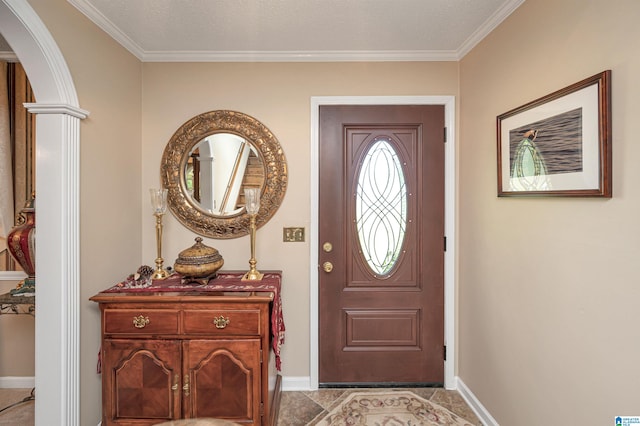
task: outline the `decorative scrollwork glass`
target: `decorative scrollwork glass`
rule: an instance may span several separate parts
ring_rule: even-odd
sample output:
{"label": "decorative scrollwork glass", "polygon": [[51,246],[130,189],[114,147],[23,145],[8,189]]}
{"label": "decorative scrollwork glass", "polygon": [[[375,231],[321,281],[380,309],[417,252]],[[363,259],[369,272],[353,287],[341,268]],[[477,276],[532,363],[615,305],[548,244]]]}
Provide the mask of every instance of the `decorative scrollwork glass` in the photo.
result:
{"label": "decorative scrollwork glass", "polygon": [[372,143],[365,155],[357,178],[356,199],[355,207],[356,211],[356,224],[360,247],[365,261],[374,274],[387,275],[391,273],[401,253],[406,230],[407,218],[407,198],[406,181],[403,169],[397,153],[388,139],[379,138]]}

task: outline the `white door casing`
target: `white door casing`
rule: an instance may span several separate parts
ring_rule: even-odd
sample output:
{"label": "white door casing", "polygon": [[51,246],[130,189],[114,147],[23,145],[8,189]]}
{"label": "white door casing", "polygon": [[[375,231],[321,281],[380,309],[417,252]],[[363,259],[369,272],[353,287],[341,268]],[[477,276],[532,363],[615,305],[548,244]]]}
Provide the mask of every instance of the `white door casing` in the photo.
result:
{"label": "white door casing", "polygon": [[446,389],[455,389],[455,257],[455,182],[455,96],[376,96],[348,97],[335,96],[331,97],[311,97],[311,189],[310,276],[310,380],[307,386],[298,383],[298,387],[304,387],[317,390],[319,385],[318,292],[318,240],[319,154],[319,105],[388,105],[392,104],[405,105],[415,104],[432,105],[445,105],[446,144],[445,151],[445,235],[447,239],[447,247],[444,259],[445,285],[444,292],[444,309],[445,313],[444,334],[447,353],[444,370],[444,385]]}

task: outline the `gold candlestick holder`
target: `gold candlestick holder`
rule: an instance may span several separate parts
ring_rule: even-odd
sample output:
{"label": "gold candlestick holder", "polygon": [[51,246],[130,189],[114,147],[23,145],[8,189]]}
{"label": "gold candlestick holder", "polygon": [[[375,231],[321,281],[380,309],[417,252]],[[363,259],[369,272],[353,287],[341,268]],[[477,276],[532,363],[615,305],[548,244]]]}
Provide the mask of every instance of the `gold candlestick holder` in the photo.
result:
{"label": "gold candlestick holder", "polygon": [[150,189],[151,203],[154,210],[154,214],[156,218],[156,231],[157,253],[157,257],[155,260],[156,268],[152,276],[153,279],[165,279],[170,275],[163,265],[164,261],[162,257],[162,235],[163,231],[162,218],[166,211],[167,205],[167,189]]}
{"label": "gold candlestick holder", "polygon": [[260,188],[247,188],[244,193],[245,195],[245,206],[250,218],[250,237],[251,257],[249,261],[250,268],[248,272],[243,276],[242,281],[257,281],[262,280],[264,274],[260,273],[256,268],[257,261],[255,257],[256,224],[256,217],[260,207]]}

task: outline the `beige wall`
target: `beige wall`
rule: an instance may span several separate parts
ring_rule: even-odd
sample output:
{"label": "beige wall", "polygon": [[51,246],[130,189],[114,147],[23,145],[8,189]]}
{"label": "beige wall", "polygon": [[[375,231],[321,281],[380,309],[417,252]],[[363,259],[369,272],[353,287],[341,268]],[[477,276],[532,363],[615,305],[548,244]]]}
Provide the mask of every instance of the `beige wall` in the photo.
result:
{"label": "beige wall", "polygon": [[[314,96],[357,95],[457,95],[458,63],[435,62],[431,63],[274,64],[142,64],[63,0],[29,0],[59,45],[71,71],[82,108],[92,112],[81,127],[81,424],[97,424],[100,416],[100,376],[95,373],[99,341],[99,312],[87,298],[123,278],[142,263],[152,264],[155,257],[154,221],[148,201],[148,188],[159,186],[159,162],[165,145],[175,130],[187,119],[202,112],[223,108],[241,111],[262,120],[279,138],[288,160],[290,181],[283,205],[271,221],[259,230],[257,253],[260,269],[282,269],[284,273],[283,292],[288,339],[283,351],[284,376],[309,376],[309,243],[282,244],[282,226],[305,226],[309,232],[310,97]],[[195,235],[180,225],[170,214],[165,219],[164,256],[171,265],[179,251],[193,244]],[[204,242],[219,249],[225,258],[225,269],[246,269],[249,255],[248,238]]]}
{"label": "beige wall", "polygon": [[[640,338],[637,316],[640,289],[637,278],[640,249],[637,213],[640,208],[640,171],[635,160],[640,154],[636,130],[640,109],[640,56],[634,43],[640,38],[640,2],[633,0],[539,0],[526,2],[461,61],[459,175],[459,375],[501,425],[535,426],[553,423],[555,418],[572,424],[597,425],[613,424],[613,416],[640,413],[638,397]],[[607,69],[612,69],[613,93],[613,199],[497,198],[495,116]]]}
{"label": "beige wall", "polygon": [[[258,231],[256,255],[259,269],[283,269],[283,301],[286,329],[286,342],[283,348],[283,376],[309,376],[309,291],[310,255],[309,249],[310,217],[310,100],[311,96],[432,95],[457,95],[458,64],[450,62],[422,63],[242,63],[238,64],[202,63],[195,64],[175,63],[145,63],[143,67],[143,89],[142,189],[160,186],[159,169],[163,150],[175,130],[192,117],[203,112],[219,109],[237,110],[250,115],[264,123],[278,137],[287,158],[289,169],[289,183],[283,204],[273,218]],[[179,252],[193,244],[195,235],[170,215],[165,215],[163,257],[172,265]],[[204,240],[206,244],[217,248],[225,259],[224,269],[247,269],[250,250],[248,237],[231,240]],[[152,265],[155,257],[154,219],[147,201],[143,198],[143,260]],[[282,243],[282,227],[301,226],[307,229],[307,241],[303,243]]]}
{"label": "beige wall", "polygon": [[[252,115],[268,126],[280,140],[288,160],[291,179],[283,205],[271,221],[258,231],[258,268],[284,270],[283,292],[287,338],[283,353],[284,376],[309,375],[309,243],[282,243],[282,226],[309,226],[310,96],[362,95],[459,95],[459,227],[458,374],[501,425],[536,425],[548,423],[548,418],[571,418],[574,423],[605,425],[616,415],[637,411],[638,358],[640,335],[633,313],[640,293],[635,281],[639,247],[636,216],[640,195],[631,182],[638,180],[631,123],[638,115],[640,57],[631,50],[630,41],[639,39],[640,31],[634,24],[640,8],[638,1],[529,0],[459,63],[387,63],[215,64],[140,63],[63,0],[30,0],[63,51],[75,82],[81,106],[92,113],[81,125],[81,424],[97,424],[100,414],[100,377],[94,373],[99,341],[99,315],[87,298],[155,258],[155,238],[147,188],[159,186],[159,163],[165,144],[180,125],[197,113],[217,109],[233,109]],[[495,116],[607,68],[613,69],[614,198],[610,200],[584,199],[500,199],[496,198]],[[181,250],[191,245],[195,236],[167,214],[163,255],[170,264]],[[234,240],[205,240],[225,256],[225,269],[247,268],[248,238]]]}
{"label": "beige wall", "polygon": [[[9,315],[3,315],[0,319],[0,377],[34,377],[34,357],[35,344],[34,328],[35,324],[34,317],[29,315]],[[17,287],[18,281],[0,281],[0,294],[6,293]]]}

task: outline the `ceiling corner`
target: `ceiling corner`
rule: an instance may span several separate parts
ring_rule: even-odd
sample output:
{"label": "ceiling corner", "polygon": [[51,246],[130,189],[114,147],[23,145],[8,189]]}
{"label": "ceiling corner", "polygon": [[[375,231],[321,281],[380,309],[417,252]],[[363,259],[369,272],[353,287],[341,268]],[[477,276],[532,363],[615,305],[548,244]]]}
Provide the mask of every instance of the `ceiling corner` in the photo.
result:
{"label": "ceiling corner", "polygon": [[142,61],[145,53],[143,49],[108,19],[98,10],[91,4],[85,0],[66,0],[74,7],[121,45],[140,60]]}

